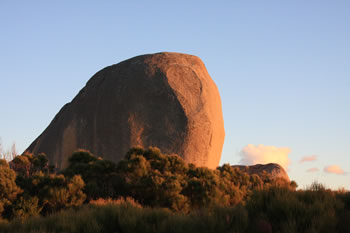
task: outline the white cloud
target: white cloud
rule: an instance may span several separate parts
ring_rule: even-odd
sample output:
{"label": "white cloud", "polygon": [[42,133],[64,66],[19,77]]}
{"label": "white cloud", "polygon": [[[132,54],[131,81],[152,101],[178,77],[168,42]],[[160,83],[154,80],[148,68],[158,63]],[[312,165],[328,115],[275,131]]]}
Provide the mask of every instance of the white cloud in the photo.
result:
{"label": "white cloud", "polygon": [[317,159],[317,155],[313,155],[309,156],[305,156],[299,161],[300,163],[309,162],[316,161]]}
{"label": "white cloud", "polygon": [[285,147],[277,148],[279,147],[271,146],[266,146],[261,144],[257,146],[250,144],[246,146],[245,146],[240,153],[241,158],[240,163],[246,165],[261,164],[272,163],[276,163],[280,165],[286,170],[288,169],[288,165],[290,164],[290,158],[289,160],[288,155],[291,151],[289,148]]}
{"label": "white cloud", "polygon": [[340,175],[345,175],[345,173],[343,169],[337,165],[328,165],[330,166],[326,166],[324,169],[324,172],[337,174]]}
{"label": "white cloud", "polygon": [[318,168],[314,167],[312,168],[310,168],[306,170],[306,172],[310,172],[310,173],[314,172],[318,172],[320,170]]}

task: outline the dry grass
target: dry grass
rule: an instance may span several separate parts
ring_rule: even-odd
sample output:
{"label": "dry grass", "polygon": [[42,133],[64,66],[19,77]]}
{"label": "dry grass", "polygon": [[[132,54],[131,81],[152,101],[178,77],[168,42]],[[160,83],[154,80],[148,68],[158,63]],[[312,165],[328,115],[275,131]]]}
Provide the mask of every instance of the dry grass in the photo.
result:
{"label": "dry grass", "polygon": [[140,204],[135,200],[131,197],[125,197],[127,198],[121,197],[117,199],[106,198],[108,199],[106,199],[100,198],[96,200],[91,200],[89,203],[89,204],[97,206],[115,205],[126,205],[131,206],[137,208],[142,208],[141,204]]}

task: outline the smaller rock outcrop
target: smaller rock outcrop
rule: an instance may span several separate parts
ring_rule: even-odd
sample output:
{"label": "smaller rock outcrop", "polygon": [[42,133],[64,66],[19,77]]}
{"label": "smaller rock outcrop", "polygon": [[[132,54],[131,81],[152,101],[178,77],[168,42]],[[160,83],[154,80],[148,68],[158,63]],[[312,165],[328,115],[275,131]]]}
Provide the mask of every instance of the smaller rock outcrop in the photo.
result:
{"label": "smaller rock outcrop", "polygon": [[283,179],[289,182],[290,182],[289,176],[283,168],[283,167],[278,164],[274,163],[270,163],[268,164],[258,164],[249,166],[241,165],[232,165],[233,168],[238,168],[242,171],[246,172],[250,174],[262,175],[264,171],[273,179]]}

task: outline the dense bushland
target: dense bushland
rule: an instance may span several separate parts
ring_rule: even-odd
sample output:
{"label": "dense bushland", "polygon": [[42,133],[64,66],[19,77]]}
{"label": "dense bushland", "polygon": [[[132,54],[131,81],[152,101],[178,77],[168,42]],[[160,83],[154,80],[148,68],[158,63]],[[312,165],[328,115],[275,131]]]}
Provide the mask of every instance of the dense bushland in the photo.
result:
{"label": "dense bushland", "polygon": [[34,156],[30,154],[15,157],[9,164],[4,160],[0,160],[0,195],[3,195],[0,200],[0,207],[3,206],[1,213],[3,218],[7,219],[20,218],[24,218],[41,214],[44,215],[69,207],[82,205],[87,196],[83,193],[84,182],[81,177],[77,175],[70,177],[66,177],[61,174],[54,174],[52,170],[48,165],[48,161],[45,154]]}
{"label": "dense bushland", "polygon": [[77,151],[71,157],[67,168],[56,173],[53,167],[49,167],[47,157],[43,154],[35,156],[30,154],[15,157],[9,164],[4,160],[0,160],[0,212],[3,222],[0,226],[0,232],[249,232],[349,232],[350,212],[350,193],[332,191],[317,183],[312,184],[308,189],[295,191],[296,183],[273,179],[266,174],[260,176],[247,174],[228,165],[224,165],[214,170],[187,164],[177,155],[164,155],[156,148],[142,149],[133,147],[118,164],[94,156],[87,151]]}
{"label": "dense bushland", "polygon": [[239,205],[227,207],[219,206],[194,210],[187,214],[179,212],[173,212],[166,208],[160,208],[142,207],[131,199],[110,201],[101,199],[82,206],[78,208],[72,208],[44,217],[31,217],[21,221],[17,219],[7,223],[0,223],[0,231],[5,233],[28,232],[46,233],[55,232],[77,232],[132,233],[136,232],[141,233],[161,232],[166,233],[186,233],[190,232],[211,233],[241,232],[252,233],[266,233],[270,232],[297,233],[323,232],[332,233],[338,232],[343,233],[349,232],[349,214],[350,210],[342,205],[341,199],[350,200],[349,194],[341,194],[324,190],[293,191],[284,187],[273,187],[268,190],[255,192],[246,205]]}
{"label": "dense bushland", "polygon": [[292,189],[296,188],[283,180],[274,180],[266,174],[260,177],[256,175],[250,175],[230,166],[227,164],[214,170],[203,167],[197,167],[192,164],[186,164],[182,158],[176,155],[164,155],[156,148],[150,148],[146,150],[139,148],[133,148],[127,154],[124,159],[117,164],[106,160],[96,158],[90,153],[86,151],[79,151],[73,154],[69,161],[69,166],[62,173],[69,178],[75,175],[81,175],[86,185],[84,189],[88,200],[99,198],[108,198],[131,197],[143,205],[153,207],[165,207],[175,211],[188,212],[195,209],[214,206],[233,206],[240,203],[244,204],[246,200],[254,190],[260,190],[273,185],[284,186]]}

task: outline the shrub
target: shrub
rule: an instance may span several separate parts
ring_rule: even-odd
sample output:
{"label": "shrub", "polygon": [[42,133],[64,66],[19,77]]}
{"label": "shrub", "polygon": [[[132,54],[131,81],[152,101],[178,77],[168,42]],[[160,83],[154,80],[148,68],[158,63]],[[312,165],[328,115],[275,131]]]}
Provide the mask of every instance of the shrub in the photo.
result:
{"label": "shrub", "polygon": [[336,213],[342,209],[342,203],[339,199],[335,198],[334,192],[321,188],[317,184],[317,188],[312,190],[298,191],[294,191],[287,188],[279,187],[273,187],[260,191],[254,192],[250,200],[247,205],[247,208],[251,219],[257,219],[256,223],[249,225],[253,229],[258,228],[259,222],[264,221],[271,224],[273,232],[336,232],[337,224],[337,220]]}
{"label": "shrub", "polygon": [[[42,173],[39,173],[30,177],[21,177],[18,179],[18,183],[23,190],[24,190],[22,200],[15,205],[13,211],[14,217],[24,217],[36,212],[37,211],[43,214],[47,214],[66,208],[82,205],[87,196],[83,193],[84,182],[79,175],[74,176],[71,178],[67,178],[62,175],[58,175],[54,174],[46,175]],[[34,206],[31,208],[27,207],[31,202]],[[24,209],[20,211],[21,205]]]}
{"label": "shrub", "polygon": [[18,194],[22,192],[22,190],[17,186],[15,182],[16,176],[15,171],[11,170],[8,164],[5,160],[1,159],[0,162],[0,217],[2,213],[3,214],[4,210],[13,203],[16,199]]}
{"label": "shrub", "polygon": [[116,164],[110,161],[95,157],[88,151],[83,150],[79,150],[72,155],[69,159],[69,163],[68,167],[64,170],[62,172],[65,176],[72,177],[75,175],[81,175],[86,185],[84,189],[88,200],[100,198],[113,198],[117,197],[117,192],[118,188],[117,181]]}
{"label": "shrub", "polygon": [[11,207],[12,212],[11,214],[13,218],[17,218],[24,219],[31,216],[38,216],[43,208],[39,205],[39,200],[35,195],[34,197],[28,196],[21,196],[13,203],[12,208]]}
{"label": "shrub", "polygon": [[243,207],[231,208],[215,208],[211,210],[207,209],[200,211],[196,211],[188,215],[183,214],[178,212],[174,213],[166,209],[160,208],[142,208],[139,206],[130,205],[128,201],[120,201],[120,204],[113,203],[105,205],[86,205],[77,210],[73,209],[66,210],[46,217],[33,217],[20,221],[15,221],[5,224],[0,224],[0,231],[5,233],[9,232],[13,233],[22,232],[44,232],[48,233],[53,232],[95,232],[114,233],[118,232],[129,233],[154,233],[159,232],[174,233],[201,232],[205,233],[228,232],[244,232],[247,227],[248,221],[247,213]]}
{"label": "shrub", "polygon": [[10,167],[16,172],[17,176],[25,177],[29,177],[39,172],[46,174],[50,173],[48,172],[53,172],[53,167],[49,167],[48,160],[46,155],[42,153],[36,156],[32,154],[28,153],[25,154],[16,156],[10,163]]}
{"label": "shrub", "polygon": [[202,167],[197,167],[192,164],[186,164],[182,158],[176,155],[165,155],[157,148],[151,147],[147,149],[139,148],[133,148],[128,151],[124,159],[115,164],[110,161],[94,157],[90,152],[82,150],[75,152],[69,160],[69,165],[62,173],[66,176],[71,177],[78,174],[81,175],[86,184],[84,191],[87,195],[88,200],[104,198],[132,197],[143,205],[155,207],[165,207],[175,211],[189,212],[190,210],[219,205],[224,206],[232,206],[245,203],[249,198],[253,190],[259,190],[272,185],[287,186],[291,184],[283,182],[274,182],[266,173],[262,178],[256,175],[250,175],[242,171],[227,164],[214,170]]}

